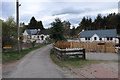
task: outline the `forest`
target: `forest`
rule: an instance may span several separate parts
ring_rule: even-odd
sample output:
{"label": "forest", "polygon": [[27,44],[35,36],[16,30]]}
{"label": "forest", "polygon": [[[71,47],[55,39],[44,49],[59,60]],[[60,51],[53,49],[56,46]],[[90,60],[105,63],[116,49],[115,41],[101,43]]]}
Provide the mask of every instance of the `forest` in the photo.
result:
{"label": "forest", "polygon": [[[93,21],[91,17],[83,17],[78,24],[80,25],[75,28],[75,26],[71,26],[71,24],[70,21],[63,21],[62,24],[63,29],[65,34],[63,35],[66,36],[75,36],[80,32],[81,32],[82,29],[87,30],[99,30],[103,29],[101,30],[108,29],[117,29],[117,30],[120,35],[120,26],[119,28],[120,24],[120,14],[112,13],[106,16],[104,16],[100,14],[99,13]],[[22,32],[26,29],[38,29],[45,30],[44,25],[43,26],[42,21],[38,21],[33,17],[32,17],[29,24],[28,25],[24,25],[23,30],[22,28]],[[47,29],[50,29],[52,28],[52,26],[50,23],[51,27],[49,28]],[[70,26],[71,27],[73,28],[71,30]]]}
{"label": "forest", "polygon": [[[81,21],[80,19],[79,27],[78,25],[76,29],[75,26],[72,26],[72,30],[71,27],[70,29],[71,25],[70,21],[64,21],[62,22],[59,18],[54,20],[51,24],[50,22],[51,27],[47,29],[50,30],[52,35],[53,35],[52,38],[55,38],[55,36],[60,36],[57,38],[60,39],[72,38],[76,37],[77,38],[78,33],[80,33],[82,29],[87,30],[98,30],[103,29],[101,30],[108,29],[117,29],[117,33],[120,34],[120,14],[110,13],[112,14],[106,15],[108,16],[103,16],[100,14],[98,14],[96,18],[93,21],[89,16],[89,18],[87,17],[83,17]],[[2,39],[3,43],[2,44],[3,46],[8,45],[15,44],[17,39],[17,31],[16,22],[15,22],[13,17],[9,17],[6,21],[0,20],[2,24]],[[23,33],[25,29],[37,29],[46,30],[42,22],[43,21],[38,21],[34,18],[36,17],[32,17],[30,20],[30,22],[26,26],[23,22],[22,24],[22,28],[20,25],[20,35],[22,35],[22,33]],[[61,35],[61,38],[58,38],[60,37]],[[56,35],[57,34],[59,35]]]}
{"label": "forest", "polygon": [[[93,22],[92,19],[87,17],[88,18],[84,17],[83,18],[81,22],[80,22],[78,27],[76,28],[77,32],[80,32],[82,29],[87,30],[99,30],[103,29],[101,30],[108,29],[115,29],[119,30],[120,28],[120,14],[110,13],[112,14],[106,15],[108,16],[103,16],[100,14],[99,13]],[[120,31],[117,32],[120,33]]]}

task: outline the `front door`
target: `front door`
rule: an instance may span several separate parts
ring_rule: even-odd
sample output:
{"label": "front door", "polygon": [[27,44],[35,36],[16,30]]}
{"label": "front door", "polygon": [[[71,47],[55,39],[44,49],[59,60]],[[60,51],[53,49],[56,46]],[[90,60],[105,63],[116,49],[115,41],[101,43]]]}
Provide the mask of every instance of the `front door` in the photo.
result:
{"label": "front door", "polygon": [[44,40],[44,36],[42,34],[41,39]]}

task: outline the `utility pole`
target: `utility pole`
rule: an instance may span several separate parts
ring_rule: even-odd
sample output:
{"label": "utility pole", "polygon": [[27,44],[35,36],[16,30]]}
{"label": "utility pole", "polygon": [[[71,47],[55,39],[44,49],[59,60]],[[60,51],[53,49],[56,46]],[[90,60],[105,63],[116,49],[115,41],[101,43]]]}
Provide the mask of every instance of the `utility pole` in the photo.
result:
{"label": "utility pole", "polygon": [[20,44],[19,39],[20,41],[19,36],[19,9],[20,3],[19,5],[19,0],[16,0],[16,16],[17,28],[17,50],[19,54],[20,52]]}

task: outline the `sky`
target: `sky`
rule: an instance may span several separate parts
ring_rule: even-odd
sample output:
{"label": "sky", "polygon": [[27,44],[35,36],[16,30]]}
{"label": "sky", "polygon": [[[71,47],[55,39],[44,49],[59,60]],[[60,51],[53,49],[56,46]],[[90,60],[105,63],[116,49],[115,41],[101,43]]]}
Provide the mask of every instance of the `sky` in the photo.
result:
{"label": "sky", "polygon": [[[25,22],[23,23],[28,24],[30,21],[31,17],[33,17],[34,16],[37,21],[42,21],[45,28],[47,28],[51,27],[50,23],[51,23],[56,19],[54,18],[59,18],[63,21],[65,20],[70,22],[71,24],[71,26],[78,26],[78,25],[84,16],[87,17],[92,18],[93,21],[98,14],[103,14],[101,15],[105,16],[111,13],[118,13],[118,4],[119,0],[90,0],[92,1],[84,0],[43,0],[19,0],[19,2],[21,5],[19,10],[20,22]],[[2,5],[0,2],[0,9],[2,13],[0,13],[1,14],[0,19],[7,20],[8,17],[13,16],[16,20],[16,0],[2,0]]]}

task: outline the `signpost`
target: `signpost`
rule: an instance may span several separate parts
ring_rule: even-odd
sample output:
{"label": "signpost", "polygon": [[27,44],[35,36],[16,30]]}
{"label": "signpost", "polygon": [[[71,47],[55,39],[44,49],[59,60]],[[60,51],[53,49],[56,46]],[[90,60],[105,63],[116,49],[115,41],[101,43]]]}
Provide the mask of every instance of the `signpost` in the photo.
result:
{"label": "signpost", "polygon": [[11,49],[13,47],[10,46],[8,47],[2,47],[5,49]]}

